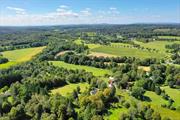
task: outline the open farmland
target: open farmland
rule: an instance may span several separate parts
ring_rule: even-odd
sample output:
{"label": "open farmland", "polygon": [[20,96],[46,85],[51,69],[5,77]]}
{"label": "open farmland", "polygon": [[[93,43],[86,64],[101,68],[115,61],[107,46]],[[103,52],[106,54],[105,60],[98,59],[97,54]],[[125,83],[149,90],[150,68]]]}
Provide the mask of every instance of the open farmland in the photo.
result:
{"label": "open farmland", "polygon": [[173,39],[180,40],[180,36],[158,36],[158,38],[163,39]]}
{"label": "open farmland", "polygon": [[49,62],[56,66],[61,67],[63,67],[69,69],[74,69],[72,70],[78,69],[82,69],[83,71],[83,69],[87,71],[87,72],[91,72],[94,74],[92,75],[99,76],[104,76],[106,74],[111,74],[111,71],[109,70],[96,68],[94,67],[85,66],[79,65],[70,64],[60,61],[51,61]]}
{"label": "open farmland", "polygon": [[1,63],[0,68],[8,68],[10,66],[23,62],[30,60],[31,58],[42,51],[45,47],[38,47],[34,48],[31,48],[21,49],[9,51],[2,52],[2,55],[6,58],[8,58],[9,62],[4,64],[2,64]]}
{"label": "open farmland", "polygon": [[179,43],[180,45],[180,41],[156,41],[145,43],[137,41],[134,41],[135,43],[140,45],[141,47],[154,49],[158,50],[162,53],[165,53],[167,49],[165,47],[166,45],[170,45],[175,43]]}
{"label": "open farmland", "polygon": [[159,59],[164,57],[164,54],[160,53],[156,53],[145,51],[139,49],[133,48],[120,47],[106,46],[102,46],[95,48],[90,51],[103,53],[119,56],[126,56],[130,57],[143,58],[157,58]]}

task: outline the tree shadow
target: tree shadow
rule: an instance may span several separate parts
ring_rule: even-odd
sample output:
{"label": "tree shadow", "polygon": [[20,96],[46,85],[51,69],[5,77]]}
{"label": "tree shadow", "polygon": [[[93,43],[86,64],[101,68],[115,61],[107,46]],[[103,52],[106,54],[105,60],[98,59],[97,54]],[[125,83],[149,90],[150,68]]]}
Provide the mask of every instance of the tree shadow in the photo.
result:
{"label": "tree shadow", "polygon": [[143,97],[143,101],[151,102],[152,100],[149,98],[151,97],[145,96]]}

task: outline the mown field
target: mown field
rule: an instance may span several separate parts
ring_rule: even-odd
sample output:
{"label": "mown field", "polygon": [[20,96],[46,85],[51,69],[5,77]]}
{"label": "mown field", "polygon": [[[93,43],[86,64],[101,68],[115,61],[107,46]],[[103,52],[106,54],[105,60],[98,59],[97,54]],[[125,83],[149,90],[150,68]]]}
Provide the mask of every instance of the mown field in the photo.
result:
{"label": "mown field", "polygon": [[174,102],[173,106],[177,108],[178,107],[180,107],[180,90],[171,88],[167,86],[165,87],[161,87],[161,89],[165,90],[165,91],[174,101]]}
{"label": "mown field", "polygon": [[80,91],[80,92],[84,92],[86,89],[87,87],[88,89],[89,84],[87,83],[79,83],[77,84],[72,84],[66,85],[62,87],[56,88],[52,90],[51,91],[52,94],[58,94],[56,93],[63,95],[64,96],[68,95],[68,94],[73,92],[73,90],[74,90],[79,86],[81,90]]}
{"label": "mown field", "polygon": [[158,38],[163,39],[175,39],[180,40],[180,36],[158,36]]}
{"label": "mown field", "polygon": [[166,45],[170,45],[175,43],[179,43],[180,45],[180,41],[157,41],[145,43],[137,41],[134,41],[135,43],[140,45],[141,46],[145,48],[149,48],[158,50],[163,53],[166,52],[167,49],[165,47]]}
{"label": "mown field", "polygon": [[[135,48],[134,49],[133,45],[126,43],[111,43],[111,45],[107,45],[93,44],[84,44],[87,45],[89,47],[90,51],[90,55],[99,56],[107,56],[111,57],[120,56],[124,56],[135,57],[144,59],[145,58],[158,58],[156,59],[166,58],[164,57],[168,58],[170,57],[170,53],[165,52],[169,49],[164,48],[166,47],[164,46],[169,45],[176,43],[180,44],[180,41],[155,41],[146,43],[140,42],[136,40],[135,39],[134,43],[138,44],[142,47],[150,49],[154,49],[158,51],[159,52],[153,51],[151,51],[151,52],[145,49],[144,50]],[[78,39],[74,41],[76,42],[74,43],[78,44],[82,44],[84,40]],[[170,36],[168,37],[172,37],[174,36]],[[167,37],[169,36],[164,36]],[[178,38],[180,37],[175,37]],[[163,37],[162,35],[161,37]]]}
{"label": "mown field", "polygon": [[111,71],[109,70],[103,69],[92,67],[79,65],[69,64],[62,61],[51,61],[49,62],[56,66],[61,67],[63,67],[69,69],[74,69],[72,70],[79,69],[83,69],[87,71],[87,72],[91,72],[94,74],[92,75],[99,76],[104,76],[106,74],[111,74]]}
{"label": "mown field", "polygon": [[37,47],[35,48],[31,48],[21,49],[9,51],[2,52],[3,57],[8,58],[9,60],[9,62],[4,64],[0,64],[0,69],[7,68],[13,65],[15,65],[19,63],[27,61],[31,59],[32,59],[32,57],[36,55],[42,51],[45,47]]}
{"label": "mown field", "polygon": [[109,54],[119,56],[126,56],[130,57],[143,58],[141,59],[146,58],[163,58],[164,56],[164,54],[160,53],[149,52],[149,51],[144,50],[144,51],[139,49],[133,48],[122,47],[106,46],[102,46],[98,47],[90,50],[93,52],[97,52]]}

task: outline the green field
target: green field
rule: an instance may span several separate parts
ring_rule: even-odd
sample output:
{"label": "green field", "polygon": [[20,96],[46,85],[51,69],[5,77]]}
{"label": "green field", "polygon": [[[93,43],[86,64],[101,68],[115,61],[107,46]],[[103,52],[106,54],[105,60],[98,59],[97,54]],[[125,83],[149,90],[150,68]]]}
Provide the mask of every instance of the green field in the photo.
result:
{"label": "green field", "polygon": [[[179,120],[180,112],[178,111],[171,110],[166,108],[161,107],[161,104],[169,102],[165,100],[160,96],[156,95],[156,93],[150,91],[146,91],[145,96],[149,97],[151,100],[150,102],[146,101],[141,101],[136,99],[129,95],[129,93],[125,91],[118,89],[117,90],[117,95],[120,95],[125,97],[125,100],[131,103],[137,102],[136,103],[140,102],[144,104],[145,105],[150,104],[151,106],[155,111],[160,113],[162,117],[162,118],[167,117],[171,118],[173,120]],[[112,117],[113,119],[113,115],[115,118],[115,113],[117,116],[118,112],[120,114],[122,113],[123,109],[121,112],[121,109],[120,109],[117,111],[112,109],[111,112],[112,110],[112,114],[108,117]],[[165,86],[166,90],[168,87],[166,88]]]}
{"label": "green field", "polygon": [[24,62],[29,60],[34,56],[42,51],[45,47],[38,47],[34,48],[31,48],[21,49],[9,51],[2,52],[3,57],[8,58],[9,60],[9,62],[4,64],[2,64],[0,65],[0,69],[7,68],[13,65],[15,65],[19,63]]}
{"label": "green field", "polygon": [[115,108],[117,109],[113,108],[115,109],[110,109],[109,112],[111,113],[110,116],[105,116],[105,120],[118,120],[119,118],[118,117],[122,116],[120,115],[127,112],[129,110],[125,108]]}
{"label": "green field", "polygon": [[158,95],[154,92],[150,91],[146,91],[146,93],[144,95],[150,98],[151,102],[150,103],[161,106],[162,104],[166,104],[169,102],[165,100],[160,96]]}
{"label": "green field", "polygon": [[150,104],[153,109],[161,114],[162,118],[167,117],[171,118],[173,120],[178,120],[179,115],[180,117],[180,113],[179,111],[169,110],[171,109],[161,107],[162,104],[166,104],[169,102],[165,100],[160,96],[158,95],[154,92],[150,91],[146,91],[145,96],[147,96],[152,100],[149,102],[146,101],[142,103],[146,104]]}
{"label": "green field", "polygon": [[161,89],[165,90],[165,91],[174,101],[174,105],[173,103],[174,107],[178,107],[179,106],[180,108],[180,90],[171,88],[167,86],[165,87],[161,87]]}
{"label": "green field", "polygon": [[[91,49],[96,48],[102,46],[99,44],[84,44],[87,45],[89,49]],[[83,39],[82,41],[80,38],[76,40],[73,42],[77,44],[82,44],[83,43]]]}
{"label": "green field", "polygon": [[146,91],[145,96],[147,96],[152,100],[149,102],[142,102],[146,104],[151,104],[152,108],[154,108],[154,110],[160,113],[163,118],[165,117],[169,117],[173,120],[178,120],[179,115],[180,117],[180,113],[179,111],[169,110],[171,109],[161,107],[162,104],[168,104],[168,101],[164,100],[161,96],[158,95],[154,92],[150,91]]}
{"label": "green field", "polygon": [[135,43],[140,45],[141,47],[154,49],[158,50],[163,53],[167,50],[165,47],[165,45],[169,45],[175,43],[179,43],[180,45],[180,41],[156,41],[145,43],[137,41],[134,41]]}
{"label": "green field", "polygon": [[76,84],[72,84],[66,85],[64,87],[60,87],[52,90],[51,91],[52,94],[56,94],[57,93],[62,95],[65,96],[69,93],[72,93],[74,89],[75,89],[79,86],[81,90],[80,91],[80,92],[84,92],[88,87],[90,85],[86,83],[80,83]]}
{"label": "green field", "polygon": [[152,52],[149,52],[145,50],[144,51],[139,49],[133,48],[122,47],[106,46],[99,46],[101,47],[94,48],[90,51],[94,52],[98,52],[103,53],[110,54],[118,56],[126,56],[130,57],[143,58],[163,58],[164,56],[164,54],[160,53],[156,53],[156,54]]}
{"label": "green field", "polygon": [[103,69],[92,67],[79,65],[69,64],[62,61],[49,61],[54,65],[59,67],[63,67],[69,69],[74,69],[72,70],[79,69],[83,69],[87,71],[87,72],[91,72],[94,74],[92,75],[99,76],[104,76],[106,74],[111,74],[111,71],[109,70]]}
{"label": "green field", "polygon": [[158,38],[163,39],[175,39],[180,40],[180,36],[158,36]]}

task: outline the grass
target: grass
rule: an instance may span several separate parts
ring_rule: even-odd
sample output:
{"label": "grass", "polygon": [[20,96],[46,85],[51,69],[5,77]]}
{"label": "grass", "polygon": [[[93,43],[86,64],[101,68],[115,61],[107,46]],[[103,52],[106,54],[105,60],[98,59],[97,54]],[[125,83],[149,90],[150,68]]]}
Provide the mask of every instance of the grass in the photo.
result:
{"label": "grass", "polygon": [[171,88],[167,86],[163,87],[160,88],[164,90],[165,90],[165,91],[174,101],[173,107],[174,105],[174,107],[178,107],[179,106],[180,108],[180,90]]}
{"label": "grass", "polygon": [[158,36],[158,38],[163,39],[175,39],[180,40],[180,36]]}
{"label": "grass", "polygon": [[2,52],[3,57],[8,58],[9,62],[4,64],[0,64],[0,69],[8,68],[9,67],[17,64],[23,62],[27,61],[31,59],[32,59],[32,57],[41,52],[45,47],[37,47],[35,48],[31,48],[21,49],[9,51]]}
{"label": "grass", "polygon": [[144,95],[150,98],[151,102],[149,102],[156,105],[160,105],[161,107],[161,104],[166,104],[169,102],[165,100],[160,96],[158,95],[154,92],[150,91],[146,91],[146,93]]}
{"label": "grass", "polygon": [[85,71],[93,73],[93,75],[98,76],[104,76],[106,74],[111,74],[111,71],[106,69],[103,69],[92,67],[79,65],[69,64],[62,61],[49,61],[54,65],[59,67],[63,67],[69,69],[74,69],[72,70],[79,69],[84,69]]}
{"label": "grass", "polygon": [[83,92],[88,88],[89,84],[87,83],[79,83],[77,84],[72,84],[66,85],[62,87],[61,87],[51,90],[51,93],[54,94],[58,93],[64,96],[68,95],[68,94],[73,92],[73,90],[77,88],[79,86],[81,90],[79,91],[82,92]]}
{"label": "grass", "polygon": [[105,120],[117,120],[119,116],[120,117],[123,113],[125,113],[129,110],[125,108],[121,108],[113,109],[112,108],[108,111],[111,113],[108,117],[106,116],[105,115]]}
{"label": "grass", "polygon": [[[145,96],[148,96],[151,100],[150,102],[146,101],[141,101],[136,99],[129,95],[127,91],[122,91],[124,90],[117,89],[117,93],[115,94],[119,95],[124,96],[126,101],[130,102],[131,103],[135,103],[133,102],[137,103],[139,102],[145,105],[146,105],[150,104],[151,106],[155,111],[156,112],[160,113],[162,117],[163,120],[164,117],[168,117],[172,119],[173,120],[179,120],[180,112],[178,111],[171,110],[166,108],[161,107],[161,104],[166,103],[168,102],[164,100],[163,100],[161,96],[156,95],[156,93],[150,91],[146,91]],[[119,111],[120,114],[121,112],[121,110],[116,110],[118,111]],[[165,87],[163,88],[167,89],[168,87],[167,88]],[[116,111],[115,112],[114,114],[116,114]],[[109,116],[111,117],[111,115]],[[112,115],[114,116],[113,114]]]}
{"label": "grass", "polygon": [[87,45],[89,49],[92,49],[97,48],[102,46],[99,44],[85,44]]}
{"label": "grass", "polygon": [[93,52],[98,52],[103,53],[110,54],[118,56],[126,56],[130,57],[143,58],[163,58],[164,56],[164,54],[160,53],[156,53],[156,54],[152,52],[149,52],[144,50],[144,51],[139,49],[133,48],[120,47],[106,46],[99,46],[101,47],[97,47],[91,50]]}
{"label": "grass", "polygon": [[152,108],[156,111],[160,113],[162,117],[162,118],[167,117],[171,118],[173,120],[178,120],[179,116],[180,116],[180,112],[178,111],[171,110],[166,108],[161,107],[162,104],[166,104],[169,102],[165,100],[162,98],[162,97],[151,91],[146,91],[145,96],[148,96],[151,100],[151,102],[144,102],[142,103],[148,104],[150,103]]}
{"label": "grass", "polygon": [[117,47],[122,46],[123,47],[125,46],[128,47],[126,46],[133,47],[133,45],[126,43],[111,43],[111,46]]}
{"label": "grass", "polygon": [[80,38],[76,40],[73,42],[79,45],[83,43],[83,39],[82,41]]}
{"label": "grass", "polygon": [[165,46],[168,45],[175,43],[179,43],[180,45],[180,41],[156,41],[145,43],[137,41],[134,41],[135,43],[140,45],[141,47],[154,49],[158,50],[163,53],[165,53],[167,49],[166,50]]}
{"label": "grass", "polygon": [[101,56],[105,57],[118,57],[115,55],[109,54],[97,52],[89,52],[91,53],[87,55],[90,56],[103,57]]}
{"label": "grass", "polygon": [[[89,49],[93,49],[101,46],[100,44],[84,44],[87,45]],[[78,45],[83,43],[84,41],[82,39],[79,38],[73,42],[77,44],[78,44]]]}

